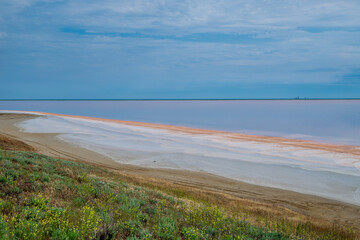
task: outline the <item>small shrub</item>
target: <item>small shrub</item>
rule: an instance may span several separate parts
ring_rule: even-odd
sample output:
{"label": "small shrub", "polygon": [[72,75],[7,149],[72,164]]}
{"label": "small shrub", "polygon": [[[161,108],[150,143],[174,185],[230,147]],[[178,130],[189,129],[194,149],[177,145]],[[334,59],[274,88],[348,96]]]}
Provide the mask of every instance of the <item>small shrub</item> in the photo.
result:
{"label": "small shrub", "polygon": [[159,238],[169,240],[175,239],[179,239],[179,237],[177,237],[177,225],[174,219],[161,217],[163,218],[160,219],[160,223],[156,226],[155,227],[156,234]]}
{"label": "small shrub", "polygon": [[137,235],[139,232],[142,226],[142,225],[139,220],[131,220],[127,221],[124,225],[124,228],[127,232],[128,230],[129,235]]}

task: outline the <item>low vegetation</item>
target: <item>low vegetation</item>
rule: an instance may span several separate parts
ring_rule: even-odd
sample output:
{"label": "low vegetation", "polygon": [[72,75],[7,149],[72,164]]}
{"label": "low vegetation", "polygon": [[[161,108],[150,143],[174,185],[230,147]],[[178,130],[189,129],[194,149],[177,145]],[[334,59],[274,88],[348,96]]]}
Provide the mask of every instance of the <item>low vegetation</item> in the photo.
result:
{"label": "low vegetation", "polygon": [[135,239],[265,239],[355,239],[355,235],[350,231],[315,231],[309,223],[301,223],[292,226],[286,220],[259,224],[246,218],[253,219],[240,211],[230,212],[224,207],[202,199],[188,198],[184,192],[173,192],[169,189],[161,189],[157,186],[138,184],[127,177],[90,165],[57,159],[31,152],[0,150],[0,239]]}
{"label": "low vegetation", "polygon": [[23,142],[18,140],[1,135],[0,136],[0,149],[12,150],[25,151],[34,151],[34,148]]}

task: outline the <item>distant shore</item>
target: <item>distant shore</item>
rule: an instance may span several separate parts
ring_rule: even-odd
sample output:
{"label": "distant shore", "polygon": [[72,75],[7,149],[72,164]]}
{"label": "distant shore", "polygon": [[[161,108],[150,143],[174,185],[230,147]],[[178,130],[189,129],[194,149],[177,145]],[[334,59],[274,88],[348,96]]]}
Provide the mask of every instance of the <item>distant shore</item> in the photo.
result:
{"label": "distant shore", "polygon": [[298,100],[325,100],[323,101],[332,100],[360,100],[360,98],[322,98],[300,97],[295,97],[293,98],[198,98],[200,99],[192,98],[185,99],[179,98],[180,99],[168,98],[158,99],[154,98],[144,99],[0,99],[0,101],[262,101],[266,100],[271,101],[275,101]]}
{"label": "distant shore", "polygon": [[[37,116],[22,114],[0,114],[0,133],[23,141],[35,148],[36,151],[50,156],[78,161],[86,162],[113,170],[129,176],[133,176],[156,182],[167,182],[176,186],[182,186],[192,188],[196,190],[252,201],[281,209],[287,209],[302,215],[331,222],[350,227],[359,231],[360,229],[360,207],[354,205],[310,195],[272,188],[259,186],[225,178],[201,172],[196,173],[189,171],[181,170],[159,169],[147,168],[125,164],[118,163],[105,156],[89,150],[67,143],[55,138],[56,134],[52,134],[30,133],[22,132],[14,125],[28,119],[34,118]],[[174,131],[179,131],[194,134],[217,134],[225,135],[230,138],[236,138],[245,139],[251,141],[277,141],[282,144],[287,144],[291,146],[298,146],[310,148],[315,148],[328,151],[354,154],[359,157],[359,150],[352,146],[344,146],[329,144],[321,144],[313,142],[270,137],[262,137],[240,134],[231,134],[226,132],[178,127],[166,125],[152,124],[114,120],[109,120],[83,117],[89,119],[122,123],[137,126],[143,126]],[[66,115],[53,114],[57,116],[64,116]]]}

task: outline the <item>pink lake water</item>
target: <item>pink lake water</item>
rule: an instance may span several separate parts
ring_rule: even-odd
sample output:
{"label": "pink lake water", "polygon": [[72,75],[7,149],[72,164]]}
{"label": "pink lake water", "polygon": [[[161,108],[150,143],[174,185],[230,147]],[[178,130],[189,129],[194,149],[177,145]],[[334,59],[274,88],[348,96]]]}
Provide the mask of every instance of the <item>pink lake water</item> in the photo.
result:
{"label": "pink lake water", "polygon": [[263,100],[253,101],[241,100],[239,101],[0,101],[0,110],[16,110],[37,111],[114,119],[135,121],[157,123],[236,132],[260,135],[276,136],[342,144],[360,145],[360,100],[308,100],[304,101],[292,100]]}

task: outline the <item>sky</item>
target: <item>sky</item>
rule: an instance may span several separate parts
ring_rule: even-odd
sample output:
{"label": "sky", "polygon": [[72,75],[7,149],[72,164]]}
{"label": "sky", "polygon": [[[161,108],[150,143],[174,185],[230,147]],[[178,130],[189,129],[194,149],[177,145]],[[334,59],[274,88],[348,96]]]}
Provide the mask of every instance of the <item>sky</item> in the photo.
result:
{"label": "sky", "polygon": [[311,0],[185,0],[181,1],[159,0],[0,0],[0,99],[52,99],[67,98],[76,99],[91,98],[95,99],[184,98],[291,98],[296,97],[321,98],[360,98],[360,0],[329,0],[325,1]]}

